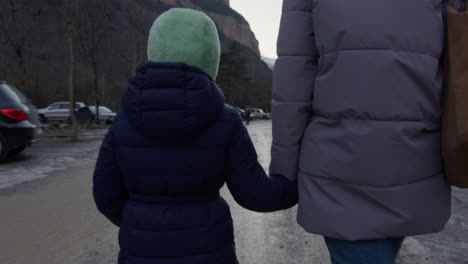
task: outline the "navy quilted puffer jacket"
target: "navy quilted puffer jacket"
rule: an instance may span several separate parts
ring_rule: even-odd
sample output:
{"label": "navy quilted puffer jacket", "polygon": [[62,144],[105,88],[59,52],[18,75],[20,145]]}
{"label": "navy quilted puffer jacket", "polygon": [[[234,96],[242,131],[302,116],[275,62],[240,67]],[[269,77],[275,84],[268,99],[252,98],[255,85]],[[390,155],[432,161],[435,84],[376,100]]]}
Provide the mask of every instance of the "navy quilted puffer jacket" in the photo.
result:
{"label": "navy quilted puffer jacket", "polygon": [[286,209],[297,203],[297,184],[279,176],[268,177],[257,160],[257,155],[251,140],[238,114],[231,108],[224,105],[224,95],[209,76],[200,70],[183,64],[148,63],[141,68],[131,82],[123,101],[123,109],[103,142],[94,176],[93,192],[98,209],[111,221],[120,227],[119,240],[120,248],[119,263],[132,264],[189,264],[226,264],[237,263],[235,252],[232,220],[228,204],[219,196],[219,189],[226,183],[234,198],[241,206],[254,211],[265,212]]}

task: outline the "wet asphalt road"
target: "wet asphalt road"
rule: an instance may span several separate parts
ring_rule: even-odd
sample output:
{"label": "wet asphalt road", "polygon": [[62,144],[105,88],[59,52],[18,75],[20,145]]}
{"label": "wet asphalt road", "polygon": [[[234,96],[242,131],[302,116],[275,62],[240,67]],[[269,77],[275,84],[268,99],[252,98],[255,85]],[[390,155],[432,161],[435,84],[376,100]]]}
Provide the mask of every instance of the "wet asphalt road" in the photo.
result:
{"label": "wet asphalt road", "polygon": [[[66,143],[61,140],[47,140],[41,142],[18,158],[0,165],[0,209],[2,213],[0,220],[0,264],[64,264],[116,263],[118,249],[117,242],[117,229],[105,219],[97,213],[91,195],[91,181],[94,164],[101,138],[105,131],[99,130],[87,133],[80,143]],[[296,223],[295,209],[275,213],[265,214],[250,212],[240,207],[234,202],[227,189],[223,189],[221,193],[231,206],[235,227],[238,258],[241,264],[329,264],[328,254],[321,237],[305,233]],[[468,191],[454,190],[454,214],[446,230],[439,234],[410,238],[406,240],[398,264],[468,264]],[[260,162],[266,167],[269,162],[269,150],[271,141],[270,122],[256,122],[248,128],[259,153]]]}

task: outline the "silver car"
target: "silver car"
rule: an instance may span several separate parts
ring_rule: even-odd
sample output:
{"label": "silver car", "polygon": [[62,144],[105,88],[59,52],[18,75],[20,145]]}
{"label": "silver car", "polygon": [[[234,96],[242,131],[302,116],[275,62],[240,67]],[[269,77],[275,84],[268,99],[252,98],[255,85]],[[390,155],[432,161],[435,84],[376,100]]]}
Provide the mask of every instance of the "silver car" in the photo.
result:
{"label": "silver car", "polygon": [[[59,122],[67,121],[67,123],[70,119],[70,114],[69,109],[70,103],[68,102],[55,102],[57,103],[53,103],[47,107],[38,110],[40,120],[42,123],[46,123],[48,121],[61,121]],[[87,106],[82,102],[76,102],[75,105],[75,109],[77,109]]]}

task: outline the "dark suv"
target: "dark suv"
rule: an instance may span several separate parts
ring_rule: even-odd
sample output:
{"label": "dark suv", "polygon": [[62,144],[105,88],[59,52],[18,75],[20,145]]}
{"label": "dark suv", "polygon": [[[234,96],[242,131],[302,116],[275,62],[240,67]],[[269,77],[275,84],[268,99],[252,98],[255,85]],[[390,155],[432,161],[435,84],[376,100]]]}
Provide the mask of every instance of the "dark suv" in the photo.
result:
{"label": "dark suv", "polygon": [[4,82],[0,82],[0,162],[5,160],[8,155],[17,155],[22,152],[25,148],[33,143],[37,133],[36,129],[37,111],[28,99],[15,87]]}

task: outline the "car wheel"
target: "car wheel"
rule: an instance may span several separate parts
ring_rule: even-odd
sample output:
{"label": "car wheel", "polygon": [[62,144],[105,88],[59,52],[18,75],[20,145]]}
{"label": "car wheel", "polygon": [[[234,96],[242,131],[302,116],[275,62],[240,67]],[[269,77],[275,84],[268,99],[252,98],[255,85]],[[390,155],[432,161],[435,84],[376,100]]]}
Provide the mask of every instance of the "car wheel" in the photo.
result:
{"label": "car wheel", "polygon": [[6,158],[8,156],[9,150],[8,144],[6,140],[2,134],[0,134],[0,162],[3,162]]}
{"label": "car wheel", "polygon": [[47,123],[48,120],[47,119],[42,113],[41,115],[39,115],[40,122],[44,124]]}
{"label": "car wheel", "polygon": [[9,151],[8,155],[12,156],[16,156],[23,152],[26,148],[26,145],[25,145],[18,147],[10,151]]}
{"label": "car wheel", "polygon": [[107,125],[111,125],[112,123],[112,121],[108,119],[108,120],[105,121],[106,126]]}

